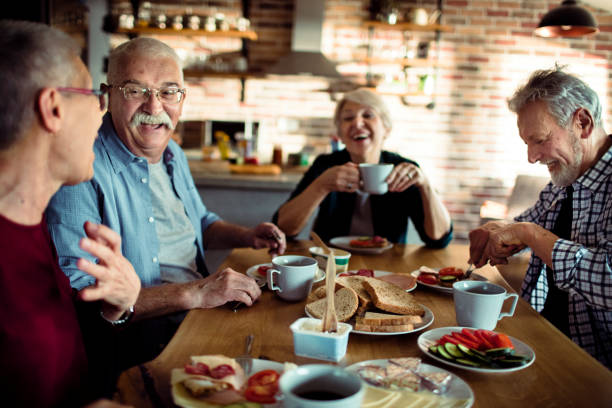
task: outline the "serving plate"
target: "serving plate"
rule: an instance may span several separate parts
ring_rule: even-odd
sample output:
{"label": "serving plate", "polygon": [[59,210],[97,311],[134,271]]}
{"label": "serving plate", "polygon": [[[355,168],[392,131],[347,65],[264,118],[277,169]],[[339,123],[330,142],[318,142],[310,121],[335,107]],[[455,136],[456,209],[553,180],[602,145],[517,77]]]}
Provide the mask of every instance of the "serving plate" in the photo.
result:
{"label": "serving plate", "polygon": [[[172,392],[173,402],[178,406],[184,408],[219,408],[221,405],[209,403],[199,400],[191,395],[183,386],[179,384],[172,385]],[[285,370],[286,364],[268,360],[257,359],[253,358],[252,361],[252,366],[250,371],[244,374],[248,377],[260,371],[269,369],[274,370],[282,374]],[[277,402],[273,404],[263,404],[263,407],[270,408],[277,408],[281,407],[281,402]]]}
{"label": "serving plate", "polygon": [[[433,313],[430,309],[425,306],[421,304],[420,306],[426,311],[423,317],[423,322],[417,326],[415,325],[414,329],[409,331],[397,332],[372,332],[356,330],[354,328],[354,318],[350,319],[347,323],[353,325],[353,329],[350,333],[380,336],[387,336],[400,335],[412,333],[416,332],[421,331],[429,326],[433,323],[434,319]],[[305,309],[305,314],[309,317],[316,318],[313,316]],[[380,312],[387,313],[381,310]]]}
{"label": "serving plate", "polygon": [[[437,284],[430,284],[422,282],[417,279],[417,284],[422,286],[427,287],[440,292],[451,294],[453,293],[453,286],[448,287]],[[487,278],[477,273],[472,273],[469,280],[487,281]],[[410,275],[416,278],[420,275],[420,271],[418,269],[411,272]],[[437,271],[442,268],[431,268]]]}
{"label": "serving plate", "polygon": [[[443,394],[437,395],[427,391],[417,391],[419,392],[389,390],[382,387],[377,387],[368,383],[364,400],[367,399],[369,389],[388,391],[389,394],[393,394],[398,393],[398,396],[391,395],[384,397],[389,399],[388,403],[383,405],[386,406],[393,400],[398,400],[401,398],[402,403],[411,407],[449,406],[461,408],[468,408],[472,406],[474,402],[474,393],[468,384],[458,376],[448,371],[438,367],[421,362],[418,372],[424,374],[435,372],[442,372],[450,375],[451,379],[448,384],[446,390]],[[372,365],[384,367],[391,363],[386,359],[378,359],[359,362],[347,367],[346,369],[356,373],[362,366]],[[442,398],[455,400],[457,401],[444,401],[439,399]]]}
{"label": "serving plate", "polygon": [[[378,278],[382,276],[395,274],[398,275],[402,275],[393,272],[378,270],[374,270],[374,278]],[[415,282],[410,288],[406,289],[406,292],[410,292],[416,289],[417,285],[416,280]],[[358,270],[350,270],[346,272],[348,274],[358,272]],[[343,274],[338,274],[338,278],[339,276]]]}
{"label": "serving plate", "polygon": [[458,327],[443,327],[430,330],[421,334],[417,340],[418,347],[428,356],[450,366],[470,371],[485,373],[506,373],[524,369],[531,365],[535,360],[535,352],[525,343],[513,337],[508,336],[513,343],[515,352],[518,355],[526,356],[530,359],[526,364],[517,367],[497,368],[486,368],[474,367],[455,363],[451,361],[438,356],[429,351],[429,347],[435,344],[443,336],[456,331],[460,331],[466,327]]}
{"label": "serving plate", "polygon": [[[260,287],[266,286],[267,282],[267,277],[263,276],[258,273],[258,268],[261,266],[267,266],[271,267],[274,265],[271,263],[263,263],[261,264],[253,265],[247,269],[246,274],[254,279]],[[315,275],[315,278],[313,282],[318,282],[325,279],[325,271],[319,268]]]}
{"label": "serving plate", "polygon": [[369,254],[380,254],[392,248],[393,244],[389,242],[386,246],[382,247],[374,248],[364,248],[354,247],[350,246],[350,241],[356,239],[360,238],[360,236],[342,236],[330,239],[329,243],[334,246],[354,253]]}

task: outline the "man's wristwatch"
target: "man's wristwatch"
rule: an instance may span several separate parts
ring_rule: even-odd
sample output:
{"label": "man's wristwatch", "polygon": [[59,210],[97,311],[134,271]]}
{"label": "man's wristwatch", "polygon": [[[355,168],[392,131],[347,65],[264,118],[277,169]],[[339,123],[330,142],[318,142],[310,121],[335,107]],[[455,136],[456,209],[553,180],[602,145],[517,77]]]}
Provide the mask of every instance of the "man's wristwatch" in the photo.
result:
{"label": "man's wristwatch", "polygon": [[129,307],[129,308],[125,313],[116,320],[111,320],[105,317],[103,310],[100,310],[100,316],[107,322],[114,326],[118,326],[127,324],[131,319],[134,313],[134,307],[133,305]]}

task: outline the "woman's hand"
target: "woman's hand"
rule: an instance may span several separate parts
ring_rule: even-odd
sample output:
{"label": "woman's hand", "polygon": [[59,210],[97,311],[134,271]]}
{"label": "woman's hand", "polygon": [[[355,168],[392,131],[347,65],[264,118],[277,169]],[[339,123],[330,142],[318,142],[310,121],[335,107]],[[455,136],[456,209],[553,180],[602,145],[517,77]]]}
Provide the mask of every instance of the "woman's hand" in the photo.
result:
{"label": "woman's hand", "polygon": [[386,180],[388,184],[388,190],[391,192],[400,192],[404,191],[413,185],[421,186],[428,182],[422,171],[418,166],[407,162],[402,162],[394,167]]}
{"label": "woman's hand", "polygon": [[347,162],[345,164],[329,168],[318,177],[317,181],[322,189],[326,191],[327,193],[335,191],[342,192],[354,192],[359,189],[360,184],[360,175],[358,165],[352,162]]}

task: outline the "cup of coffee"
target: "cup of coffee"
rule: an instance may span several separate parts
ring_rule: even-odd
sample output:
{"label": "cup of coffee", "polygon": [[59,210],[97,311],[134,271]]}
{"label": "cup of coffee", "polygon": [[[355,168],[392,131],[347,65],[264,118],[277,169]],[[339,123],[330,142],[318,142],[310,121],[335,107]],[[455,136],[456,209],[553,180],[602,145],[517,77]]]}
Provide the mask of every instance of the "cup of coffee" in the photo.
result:
{"label": "cup of coffee", "polygon": [[[518,295],[515,293],[507,293],[506,289],[499,285],[488,282],[467,280],[453,283],[453,293],[457,323],[461,326],[492,330],[496,327],[498,321],[507,316],[512,316],[518,301]],[[504,303],[507,298],[514,298],[509,312],[501,312]]]}
{"label": "cup of coffee", "polygon": [[318,267],[317,261],[313,258],[304,256],[294,255],[282,255],[272,259],[273,267],[267,270],[267,283],[269,288],[277,293],[282,299],[290,301],[297,301],[305,299],[310,292]]}
{"label": "cup of coffee", "polygon": [[349,372],[338,366],[319,364],[301,366],[282,375],[279,381],[279,385],[283,396],[283,408],[317,408],[321,407],[332,408],[357,408],[361,406],[364,394],[364,387],[360,378],[356,374]]}
{"label": "cup of coffee", "polygon": [[359,166],[360,175],[363,182],[363,190],[371,194],[385,194],[388,190],[388,186],[386,179],[393,169],[393,164],[379,164],[361,163]]}

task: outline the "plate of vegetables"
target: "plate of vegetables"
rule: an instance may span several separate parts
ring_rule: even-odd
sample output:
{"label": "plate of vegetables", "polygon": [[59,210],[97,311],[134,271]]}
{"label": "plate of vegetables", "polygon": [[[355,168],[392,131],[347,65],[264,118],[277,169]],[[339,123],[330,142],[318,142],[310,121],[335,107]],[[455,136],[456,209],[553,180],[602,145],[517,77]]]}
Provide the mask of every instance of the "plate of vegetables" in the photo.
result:
{"label": "plate of vegetables", "polygon": [[435,359],[451,366],[471,371],[493,373],[501,373],[521,370],[531,365],[535,360],[535,353],[528,345],[515,338],[500,332],[464,327],[444,327],[430,330],[419,336],[417,343],[422,352]]}
{"label": "plate of vegetables", "polygon": [[[464,279],[465,273],[463,269],[452,266],[436,269],[425,266],[421,266],[418,270],[413,271],[409,274],[416,278],[419,285],[433,289],[442,292],[452,294],[454,290],[452,286],[454,282]],[[476,273],[472,273],[469,279],[476,280],[487,280],[486,278]]]}

